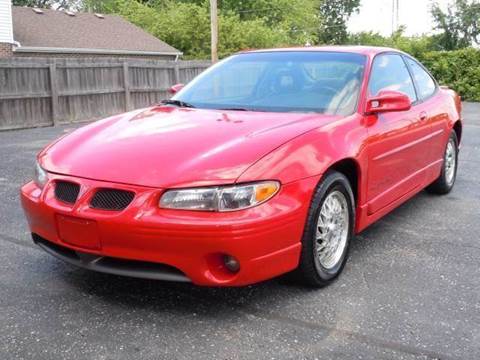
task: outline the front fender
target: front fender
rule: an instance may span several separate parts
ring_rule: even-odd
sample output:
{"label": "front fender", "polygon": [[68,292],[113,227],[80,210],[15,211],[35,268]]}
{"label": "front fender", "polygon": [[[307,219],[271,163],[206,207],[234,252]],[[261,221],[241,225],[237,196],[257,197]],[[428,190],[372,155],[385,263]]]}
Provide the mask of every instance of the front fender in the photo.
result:
{"label": "front fender", "polygon": [[365,167],[367,160],[364,146],[367,136],[367,129],[362,116],[357,114],[337,120],[303,134],[293,139],[269,153],[251,166],[239,176],[236,182],[246,182],[267,179],[275,179],[284,184],[310,177],[321,175],[336,163],[344,159],[355,159],[361,169]]}

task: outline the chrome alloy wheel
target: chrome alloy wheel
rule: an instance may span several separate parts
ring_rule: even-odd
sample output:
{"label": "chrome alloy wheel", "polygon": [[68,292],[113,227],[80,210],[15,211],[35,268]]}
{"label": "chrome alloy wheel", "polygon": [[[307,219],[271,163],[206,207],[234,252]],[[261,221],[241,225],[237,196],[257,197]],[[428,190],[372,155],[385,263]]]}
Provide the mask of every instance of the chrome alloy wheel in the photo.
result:
{"label": "chrome alloy wheel", "polygon": [[445,157],[445,165],[444,163],[445,171],[445,175],[446,181],[450,186],[454,180],[456,164],[457,159],[456,152],[456,147],[455,143],[453,139],[450,139],[447,145]]}
{"label": "chrome alloy wheel", "polygon": [[332,191],[325,199],[322,205],[318,218],[317,223],[315,247],[316,255],[320,265],[326,269],[333,269],[339,262],[344,252],[348,237],[350,219],[347,200],[344,194],[339,191]]}

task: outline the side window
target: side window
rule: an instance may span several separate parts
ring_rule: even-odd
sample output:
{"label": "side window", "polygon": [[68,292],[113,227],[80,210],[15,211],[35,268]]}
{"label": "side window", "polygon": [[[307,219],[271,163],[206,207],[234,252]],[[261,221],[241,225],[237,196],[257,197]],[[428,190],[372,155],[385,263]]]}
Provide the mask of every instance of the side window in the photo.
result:
{"label": "side window", "polygon": [[412,102],[416,101],[417,99],[414,86],[409,72],[401,56],[394,54],[383,54],[375,57],[372,67],[368,89],[371,95],[377,95],[382,90],[393,90],[402,92],[408,96]]}
{"label": "side window", "polygon": [[429,97],[435,92],[436,88],[435,82],[427,72],[415,61],[413,59],[407,58],[407,62],[410,67],[413,76],[417,85],[419,94],[419,98],[423,100],[424,99]]}

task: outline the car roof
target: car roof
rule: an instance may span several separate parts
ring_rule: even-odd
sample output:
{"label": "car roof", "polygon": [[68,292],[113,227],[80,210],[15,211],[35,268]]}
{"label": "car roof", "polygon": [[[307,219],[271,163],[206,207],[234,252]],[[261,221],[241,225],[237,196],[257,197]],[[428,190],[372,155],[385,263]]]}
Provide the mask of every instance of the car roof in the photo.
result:
{"label": "car roof", "polygon": [[307,51],[310,52],[342,52],[355,53],[365,55],[372,57],[380,53],[387,52],[391,52],[404,53],[397,49],[385,47],[350,45],[346,46],[320,46],[298,47],[273,48],[271,49],[254,49],[242,51],[239,53],[247,53],[270,52]]}

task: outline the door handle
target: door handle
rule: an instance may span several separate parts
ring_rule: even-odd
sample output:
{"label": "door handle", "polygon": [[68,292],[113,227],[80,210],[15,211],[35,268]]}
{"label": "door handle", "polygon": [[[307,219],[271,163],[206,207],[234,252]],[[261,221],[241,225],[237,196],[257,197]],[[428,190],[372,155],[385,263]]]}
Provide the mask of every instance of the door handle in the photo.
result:
{"label": "door handle", "polygon": [[424,111],[422,111],[419,116],[420,120],[423,121],[427,119],[427,113]]}

